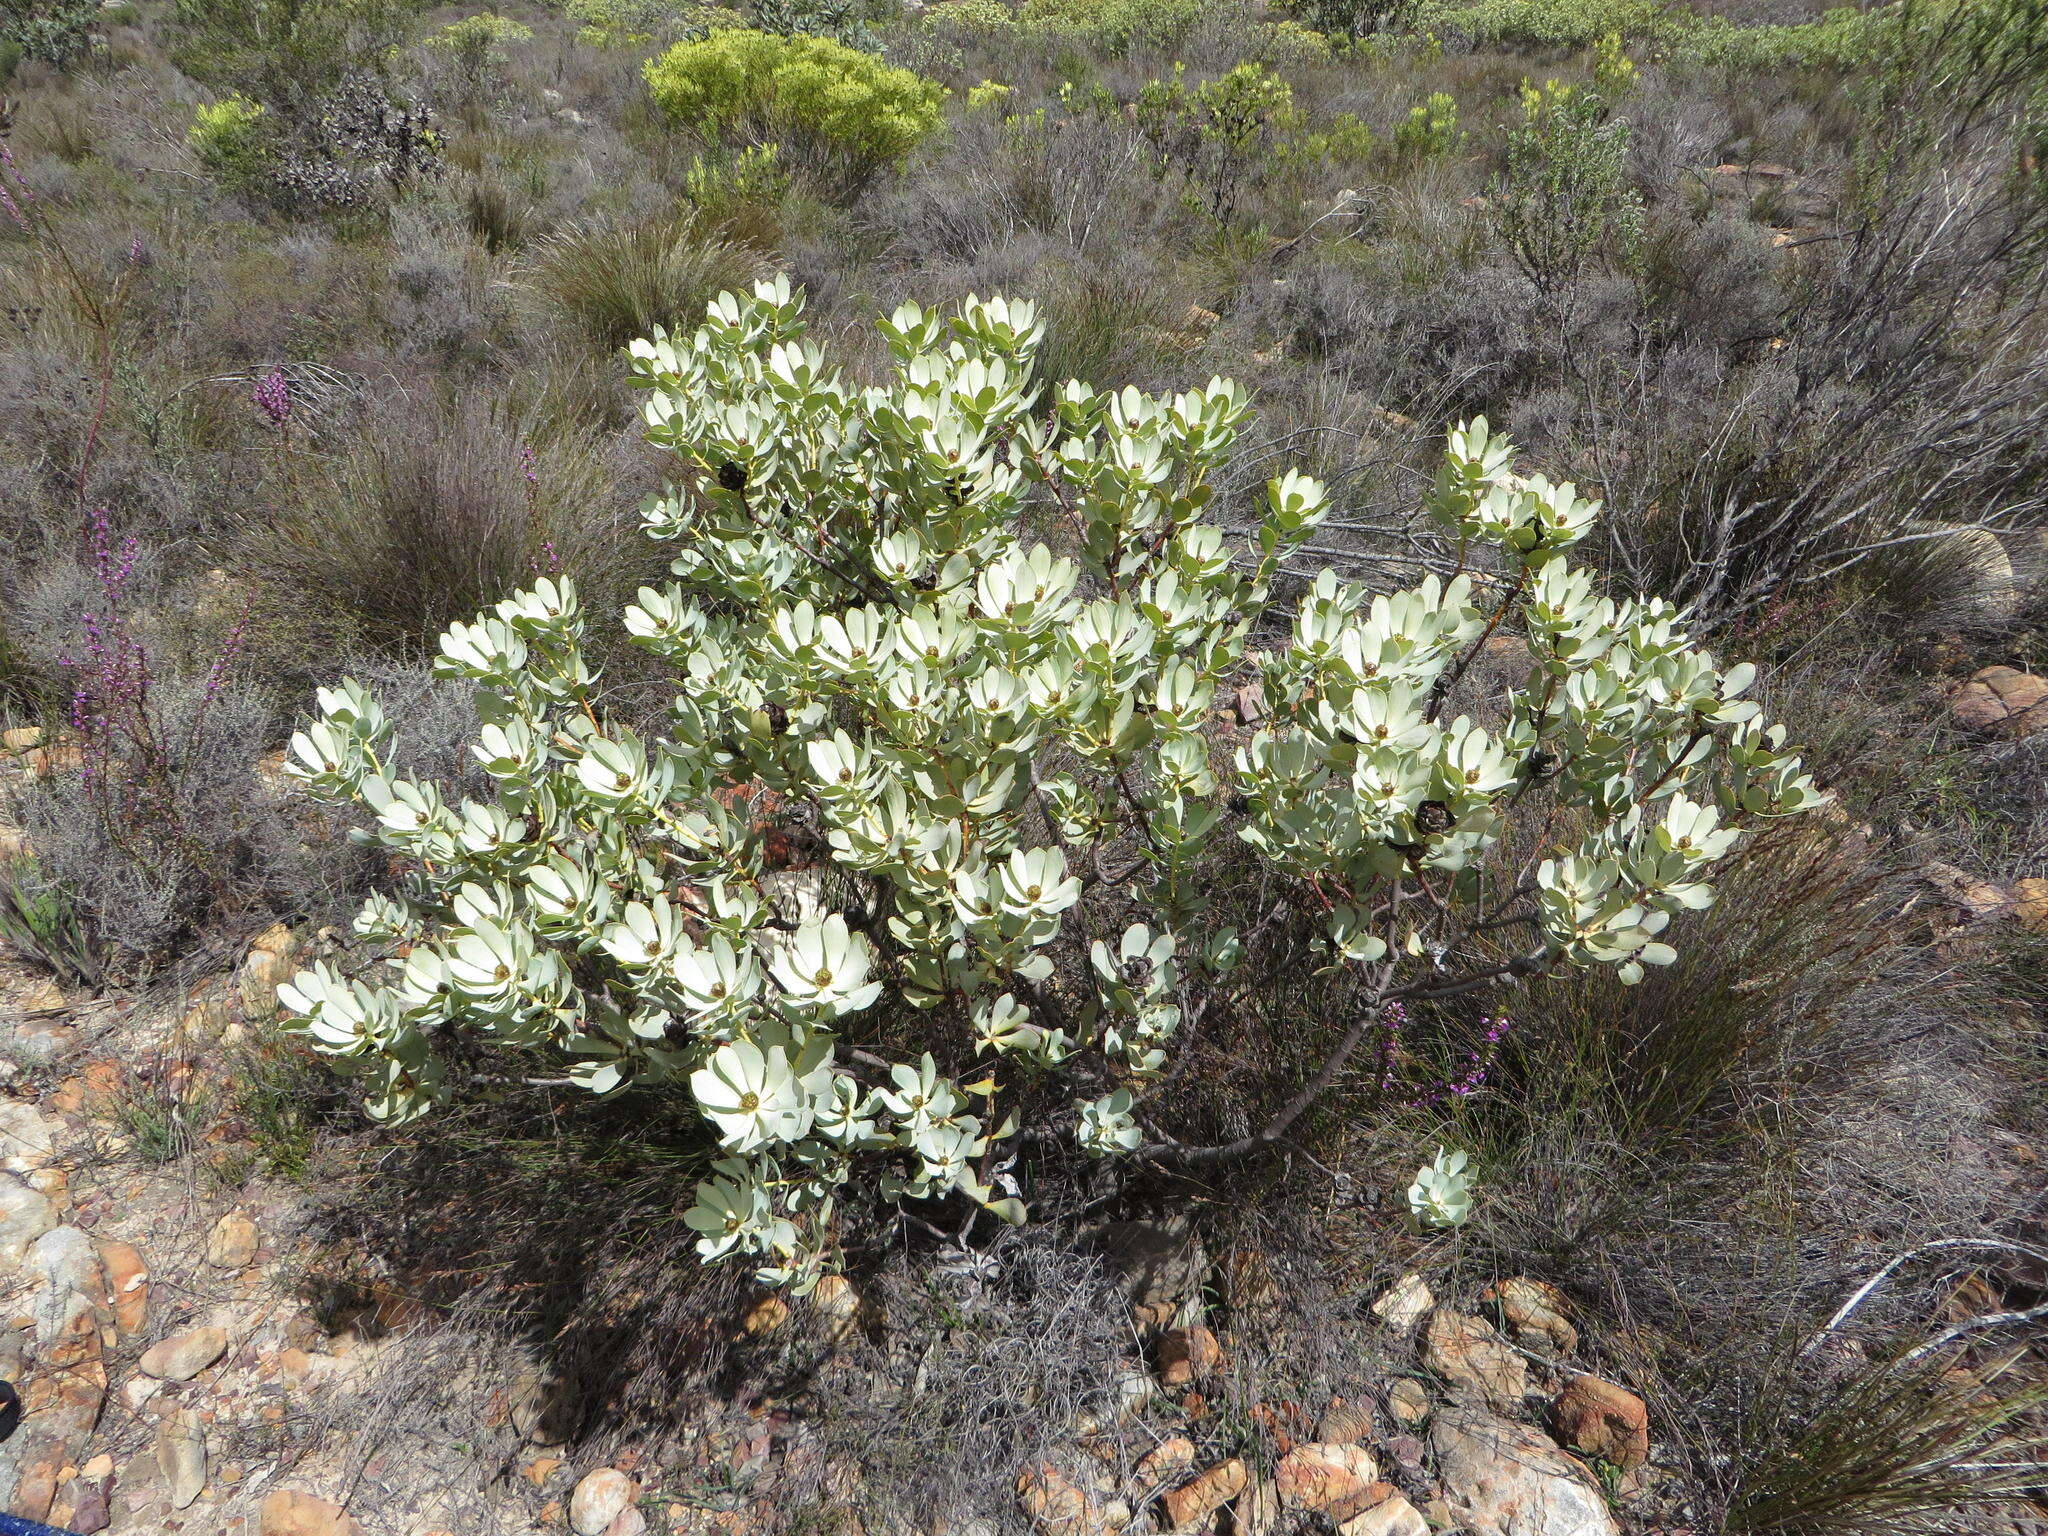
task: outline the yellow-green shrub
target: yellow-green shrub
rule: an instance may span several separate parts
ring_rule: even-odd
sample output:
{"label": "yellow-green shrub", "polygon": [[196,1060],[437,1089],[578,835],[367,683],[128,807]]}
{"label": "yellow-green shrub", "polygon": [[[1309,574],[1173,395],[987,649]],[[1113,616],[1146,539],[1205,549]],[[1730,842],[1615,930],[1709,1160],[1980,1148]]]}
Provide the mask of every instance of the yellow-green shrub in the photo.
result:
{"label": "yellow-green shrub", "polygon": [[746,27],[746,19],[739,11],[698,0],[564,0],[563,11],[572,20],[582,24],[577,39],[588,46],[607,48],[641,47],[707,35],[712,32]]}
{"label": "yellow-green shrub", "polygon": [[532,41],[533,31],[523,24],[491,12],[481,12],[453,22],[428,39],[428,45],[449,59],[460,87],[467,97],[479,96],[488,88],[497,66],[504,61],[506,47]]}
{"label": "yellow-green shrub", "polygon": [[1611,32],[1627,38],[1659,35],[1684,19],[1661,0],[1425,0],[1414,19],[1417,26],[1439,35],[1459,35],[1474,42],[1549,48],[1585,48]]}
{"label": "yellow-green shrub", "polygon": [[1118,50],[1140,45],[1168,50],[1179,44],[1211,8],[1202,0],[1025,0],[1018,17],[1028,29],[1070,35],[1103,49]]}
{"label": "yellow-green shrub", "polygon": [[1423,103],[1412,108],[1407,118],[1396,125],[1393,137],[1394,149],[1405,159],[1418,160],[1455,153],[1464,140],[1455,98],[1444,92],[1435,92]]}
{"label": "yellow-green shrub", "polygon": [[1254,61],[1273,67],[1329,63],[1333,56],[1333,49],[1328,36],[1294,19],[1283,19],[1260,26],[1254,45]]}
{"label": "yellow-green shrub", "polygon": [[679,44],[644,66],[653,100],[676,122],[708,141],[781,145],[794,160],[835,166],[857,176],[904,156],[937,125],[945,88],[908,70],[888,66],[866,54],[827,39],[734,30]]}
{"label": "yellow-green shrub", "polygon": [[261,120],[265,111],[262,105],[236,92],[215,102],[199,106],[188,134],[188,143],[204,166],[230,182],[246,181],[256,173],[263,157]]}
{"label": "yellow-green shrub", "polygon": [[966,98],[966,105],[969,111],[981,111],[998,109],[1007,104],[1013,95],[1013,87],[991,79],[985,79],[979,84],[969,89]]}

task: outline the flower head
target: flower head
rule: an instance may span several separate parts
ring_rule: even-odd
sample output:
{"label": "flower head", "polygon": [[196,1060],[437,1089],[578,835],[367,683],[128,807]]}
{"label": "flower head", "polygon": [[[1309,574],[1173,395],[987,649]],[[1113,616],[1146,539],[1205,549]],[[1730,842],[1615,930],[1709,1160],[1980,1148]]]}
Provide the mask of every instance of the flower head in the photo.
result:
{"label": "flower head", "polygon": [[252,400],[275,427],[283,428],[292,416],[293,404],[289,383],[281,366],[274,366],[258,383],[252,393]]}

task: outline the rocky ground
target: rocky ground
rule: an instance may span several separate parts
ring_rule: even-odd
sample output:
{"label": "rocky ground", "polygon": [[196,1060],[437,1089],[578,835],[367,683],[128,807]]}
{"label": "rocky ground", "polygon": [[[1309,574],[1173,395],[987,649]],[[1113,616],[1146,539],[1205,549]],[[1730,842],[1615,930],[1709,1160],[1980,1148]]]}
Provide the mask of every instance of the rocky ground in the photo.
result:
{"label": "rocky ground", "polygon": [[[200,1158],[138,1146],[135,1077],[160,1071],[177,1102],[269,1012],[298,945],[279,928],[260,937],[231,984],[217,981],[168,1008],[77,1000],[16,967],[4,977],[11,1075],[0,1104],[0,1256],[6,1305],[5,1374],[20,1385],[25,1415],[0,1454],[5,1509],[82,1533],[183,1532],[195,1536],[425,1536],[571,1529],[580,1535],[765,1530],[782,1488],[823,1489],[826,1514],[875,1507],[857,1456],[824,1466],[799,1401],[697,1414],[694,1452],[671,1465],[590,1465],[566,1439],[564,1414],[532,1356],[447,1324],[390,1286],[337,1311],[318,1271],[335,1260],[309,1222],[319,1203],[305,1187],[257,1176],[225,1189]],[[1509,1281],[1486,1296],[1479,1315],[1436,1303],[1419,1276],[1404,1277],[1372,1306],[1381,1347],[1409,1362],[1372,1400],[1273,1409],[1279,1459],[1263,1470],[1151,1429],[1154,1402],[1171,1400],[1177,1421],[1201,1424],[1204,1388],[1226,1370],[1231,1344],[1204,1321],[1209,1261],[1177,1224],[1133,1222],[1096,1234],[1131,1303],[1131,1359],[1116,1394],[1121,1422],[1078,1426],[1071,1451],[1017,1469],[1015,1510],[989,1510],[990,1532],[1020,1515],[1045,1536],[1102,1531],[1279,1531],[1315,1513],[1349,1536],[1413,1536],[1452,1527],[1487,1536],[1595,1536],[1620,1529],[1610,1504],[1647,1486],[1651,1446],[1645,1404],[1629,1391],[1569,1365],[1579,1343],[1561,1298],[1538,1282]],[[794,1329],[868,1350],[889,1326],[844,1280],[799,1303],[753,1297],[733,1321],[753,1338]]]}

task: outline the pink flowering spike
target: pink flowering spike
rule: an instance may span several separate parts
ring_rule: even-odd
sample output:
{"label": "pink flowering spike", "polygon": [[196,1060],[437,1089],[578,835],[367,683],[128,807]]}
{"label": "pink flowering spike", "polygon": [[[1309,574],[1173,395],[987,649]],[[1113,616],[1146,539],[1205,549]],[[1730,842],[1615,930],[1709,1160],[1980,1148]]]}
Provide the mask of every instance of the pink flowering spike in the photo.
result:
{"label": "pink flowering spike", "polygon": [[274,426],[281,428],[290,420],[293,406],[289,384],[281,365],[273,368],[255,387],[252,397],[254,402]]}

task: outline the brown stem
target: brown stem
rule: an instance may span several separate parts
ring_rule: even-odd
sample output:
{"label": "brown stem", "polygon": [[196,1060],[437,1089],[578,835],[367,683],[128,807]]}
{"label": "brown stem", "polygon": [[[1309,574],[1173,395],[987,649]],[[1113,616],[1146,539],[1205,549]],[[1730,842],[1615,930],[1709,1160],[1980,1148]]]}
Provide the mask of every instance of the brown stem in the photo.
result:
{"label": "brown stem", "polygon": [[1316,1074],[1261,1129],[1227,1144],[1194,1148],[1178,1142],[1153,1143],[1140,1148],[1136,1156],[1164,1167],[1179,1169],[1211,1168],[1237,1161],[1274,1146],[1335,1082],[1367,1034],[1378,1024],[1382,1004],[1397,1000],[1447,997],[1489,985],[1504,978],[1537,974],[1555,957],[1540,950],[1437,987],[1417,986],[1391,990],[1387,985],[1392,967],[1381,966],[1368,1002]]}
{"label": "brown stem", "polygon": [[1274,1145],[1322,1095],[1338,1077],[1368,1032],[1377,1025],[1390,968],[1382,966],[1371,996],[1348,1031],[1314,1076],[1261,1129],[1230,1143],[1207,1147],[1190,1147],[1177,1142],[1150,1144],[1140,1149],[1137,1156],[1172,1167],[1191,1168],[1211,1167],[1235,1161]]}

